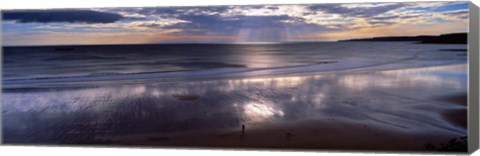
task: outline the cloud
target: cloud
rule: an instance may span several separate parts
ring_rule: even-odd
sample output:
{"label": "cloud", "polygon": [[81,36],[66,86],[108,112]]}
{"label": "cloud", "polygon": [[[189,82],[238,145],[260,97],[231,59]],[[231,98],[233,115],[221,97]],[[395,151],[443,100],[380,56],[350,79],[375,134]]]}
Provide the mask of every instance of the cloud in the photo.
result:
{"label": "cloud", "polygon": [[122,23],[123,28],[137,30],[144,30],[159,29],[163,29],[164,27],[174,25],[180,23],[190,23],[190,22],[182,20],[172,19],[162,19],[164,20],[150,21],[139,21],[123,24]]}
{"label": "cloud", "polygon": [[322,23],[307,21],[303,16],[306,12],[310,12],[305,5],[260,5],[258,6],[231,6],[209,7],[186,7],[146,8],[125,8],[103,9],[102,11],[117,13],[128,16],[144,17],[144,21],[158,21],[158,19],[169,19],[183,22],[171,23],[167,25],[160,25],[149,22],[142,21],[133,23],[128,27],[137,30],[172,29],[183,30],[181,31],[173,32],[178,35],[208,35],[213,36],[226,35],[228,36],[233,35],[244,34],[248,32],[252,34],[258,33],[259,34],[265,33],[271,35],[261,35],[268,38],[264,36],[272,36],[270,39],[281,40],[285,37],[276,37],[275,33],[285,34],[290,33],[297,34],[306,31],[326,31],[339,26],[339,24],[332,21]]}
{"label": "cloud", "polygon": [[347,16],[362,17],[366,18],[371,17],[378,15],[397,9],[398,9],[403,7],[407,5],[404,3],[385,3],[387,4],[366,7],[364,6],[359,6],[351,7],[353,6],[348,7],[348,5],[331,4],[327,4],[313,5],[309,6],[309,9],[316,11],[321,11],[327,13],[335,14],[339,14],[343,16]]}
{"label": "cloud", "polygon": [[467,19],[469,18],[469,11],[467,10],[455,10],[457,11],[452,11],[444,12],[443,15],[455,17],[462,19],[468,20]]}
{"label": "cloud", "polygon": [[[295,5],[224,6],[214,7],[174,7],[152,8],[101,8],[89,10],[62,10],[50,11],[46,10],[9,12],[3,13],[6,20],[2,23],[5,32],[30,32],[48,30],[56,33],[60,37],[50,42],[60,42],[69,36],[61,32],[79,33],[77,38],[95,38],[99,41],[121,43],[128,42],[126,38],[136,37],[134,42],[200,42],[204,41],[213,42],[263,42],[308,41],[345,39],[351,37],[385,36],[412,29],[411,33],[441,34],[440,30],[462,30],[468,22],[468,3],[427,2],[429,3],[357,3],[335,4]],[[49,35],[35,35],[28,38],[49,38]],[[442,27],[446,29],[432,29],[423,26]],[[10,34],[7,38],[21,38]],[[448,23],[456,23],[447,29]],[[103,33],[103,37],[99,38],[95,36]],[[108,32],[113,35],[107,36]]]}
{"label": "cloud", "polygon": [[302,19],[285,15],[278,15],[268,16],[264,15],[258,16],[250,16],[240,15],[225,17],[217,14],[215,15],[183,15],[176,17],[180,20],[189,21],[189,23],[179,23],[163,27],[166,29],[182,29],[183,31],[176,34],[184,35],[188,34],[195,35],[224,36],[239,36],[239,41],[263,41],[267,42],[284,41],[289,41],[289,36],[305,33],[327,31],[332,29],[321,25],[305,23]]}
{"label": "cloud", "polygon": [[408,10],[415,10],[427,12],[436,12],[449,11],[461,9],[468,9],[468,2],[464,1],[459,1],[457,2],[428,2],[412,3],[408,3],[409,7],[405,9]]}
{"label": "cloud", "polygon": [[97,23],[93,24],[81,23],[66,24],[60,23],[32,24],[28,27],[36,31],[46,31],[65,32],[65,30],[69,31],[84,32],[127,32],[138,31],[155,33],[164,32],[176,33],[181,31],[180,29],[176,29],[172,28],[165,29],[164,27],[172,25],[179,23],[189,23],[186,21],[171,19],[158,19],[160,20],[155,20],[149,21],[151,20],[129,22],[119,23],[120,22],[114,23]]}
{"label": "cloud", "polygon": [[32,10],[28,11],[3,11],[3,20],[14,20],[19,23],[47,23],[58,22],[79,23],[112,23],[120,20],[124,17],[122,15],[114,13],[101,12],[89,10]]}
{"label": "cloud", "polygon": [[218,13],[223,17],[244,16],[281,16],[285,15],[290,17],[293,18],[306,18],[317,15],[321,14],[323,14],[318,12],[314,12],[309,9],[308,9],[307,5],[268,5],[264,6],[251,7],[243,6],[239,6],[231,7],[223,12]]}
{"label": "cloud", "polygon": [[96,10],[107,12],[115,13],[123,15],[127,17],[131,17],[150,18],[175,18],[179,16],[186,15],[211,15],[218,14],[225,11],[229,9],[229,7],[219,6],[221,7],[172,7],[150,8],[114,8],[98,9]]}

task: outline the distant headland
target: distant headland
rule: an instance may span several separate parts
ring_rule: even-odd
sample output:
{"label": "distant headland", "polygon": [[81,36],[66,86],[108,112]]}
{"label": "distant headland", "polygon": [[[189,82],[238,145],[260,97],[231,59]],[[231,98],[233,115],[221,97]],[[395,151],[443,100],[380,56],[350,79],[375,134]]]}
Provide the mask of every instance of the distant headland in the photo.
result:
{"label": "distant headland", "polygon": [[418,36],[387,36],[383,37],[363,38],[355,39],[343,40],[339,40],[339,42],[363,41],[389,41],[408,42],[406,41],[417,42],[423,44],[466,44],[468,39],[467,38],[467,33],[451,33],[449,34],[443,34],[436,36],[430,36],[426,35]]}

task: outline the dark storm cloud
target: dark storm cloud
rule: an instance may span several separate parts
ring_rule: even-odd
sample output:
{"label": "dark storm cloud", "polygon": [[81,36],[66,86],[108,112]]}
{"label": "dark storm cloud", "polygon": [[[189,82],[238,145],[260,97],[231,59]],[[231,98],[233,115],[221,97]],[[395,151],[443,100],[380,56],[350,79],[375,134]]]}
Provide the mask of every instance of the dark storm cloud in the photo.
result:
{"label": "dark storm cloud", "polygon": [[3,11],[3,20],[14,20],[19,23],[30,23],[34,22],[39,23],[66,22],[73,23],[112,23],[121,20],[124,16],[114,13],[101,12],[89,10],[33,10],[29,11]]}
{"label": "dark storm cloud", "polygon": [[398,9],[407,5],[404,3],[393,3],[395,4],[386,5],[371,7],[362,7],[350,8],[342,6],[338,4],[329,4],[313,5],[309,6],[309,9],[315,11],[319,10],[327,13],[340,14],[346,16],[364,17],[366,18],[371,17],[385,13],[392,10]]}

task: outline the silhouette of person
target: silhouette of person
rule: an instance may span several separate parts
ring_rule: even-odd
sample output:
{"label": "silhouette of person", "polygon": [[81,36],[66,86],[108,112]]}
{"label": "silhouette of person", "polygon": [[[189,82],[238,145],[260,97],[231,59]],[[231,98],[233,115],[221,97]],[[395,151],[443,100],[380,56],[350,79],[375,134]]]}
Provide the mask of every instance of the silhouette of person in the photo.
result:
{"label": "silhouette of person", "polygon": [[242,124],[242,135],[246,134],[245,133],[245,126],[246,125]]}

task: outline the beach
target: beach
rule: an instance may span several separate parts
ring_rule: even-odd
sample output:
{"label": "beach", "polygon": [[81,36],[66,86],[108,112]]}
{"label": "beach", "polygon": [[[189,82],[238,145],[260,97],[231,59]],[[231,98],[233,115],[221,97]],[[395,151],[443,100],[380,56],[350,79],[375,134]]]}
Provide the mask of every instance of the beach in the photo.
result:
{"label": "beach", "polygon": [[[328,49],[338,49],[338,53],[329,51],[323,56],[318,48],[310,48],[293,56],[285,52],[285,56],[275,53],[266,55],[275,45],[263,48],[256,56],[240,55],[248,59],[236,60],[238,52],[223,56],[221,63],[202,63],[189,66],[170,61],[169,70],[183,66],[175,72],[152,72],[153,68],[132,68],[128,71],[143,71],[134,73],[120,73],[123,69],[112,72],[110,68],[95,74],[87,70],[67,70],[69,75],[55,75],[46,70],[42,74],[36,73],[29,75],[7,70],[2,97],[3,113],[3,141],[7,144],[98,145],[113,146],[174,147],[279,148],[283,149],[348,150],[387,150],[424,151],[427,144],[439,145],[452,139],[466,136],[467,65],[465,51],[439,51],[443,49],[462,48],[466,45],[421,45],[406,43],[387,43],[379,49],[373,46],[369,49],[363,44],[351,43],[365,51],[373,51],[364,56],[353,50],[347,53],[336,45],[327,45]],[[260,61],[277,56],[278,63]],[[407,45],[401,49],[387,48],[392,45]],[[95,58],[88,58],[90,62],[98,63]],[[289,57],[293,57],[292,62],[286,61]],[[298,59],[308,63],[297,63]],[[242,125],[246,127],[242,135]],[[308,47],[313,45],[295,46]],[[86,60],[73,60],[82,62]]]}

